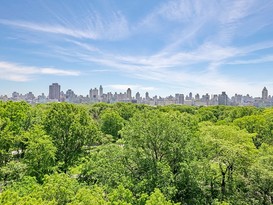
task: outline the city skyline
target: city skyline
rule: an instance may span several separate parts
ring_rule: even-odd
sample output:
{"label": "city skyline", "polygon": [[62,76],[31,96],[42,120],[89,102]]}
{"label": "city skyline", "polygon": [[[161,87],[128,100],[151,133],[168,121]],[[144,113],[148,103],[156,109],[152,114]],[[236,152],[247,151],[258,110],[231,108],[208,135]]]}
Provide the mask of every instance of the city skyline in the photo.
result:
{"label": "city skyline", "polygon": [[[35,96],[44,95],[49,99],[56,99],[60,100],[60,93],[63,92],[63,93],[70,92],[72,91],[74,95],[79,96],[86,96],[91,97],[92,95],[92,91],[95,91],[95,95],[100,96],[103,94],[112,93],[112,94],[116,93],[120,94],[123,93],[123,94],[130,90],[130,97],[131,95],[134,99],[137,94],[144,98],[147,93],[150,95],[148,90],[142,92],[142,93],[138,90],[134,90],[129,87],[125,89],[121,90],[122,89],[115,90],[103,89],[105,88],[103,85],[95,86],[89,88],[87,93],[77,93],[73,91],[75,90],[71,87],[67,89],[62,89],[62,87],[59,83],[55,82],[50,85],[47,85],[48,89],[43,89],[46,91],[36,94],[35,94],[30,89],[27,93],[22,93],[17,90],[15,90],[11,93],[7,93],[1,94],[0,92],[0,96],[6,96],[10,98],[10,96],[11,98],[13,93],[17,93],[21,95],[26,95],[30,93],[34,95]],[[197,92],[195,93],[191,91],[187,93],[182,91],[174,93],[174,92],[166,94],[165,96],[157,94],[152,95],[153,98],[155,96],[165,98],[171,96],[175,96],[175,94],[181,94],[185,95],[185,97],[189,95],[193,100],[195,95],[208,95],[210,96],[217,95],[224,92],[225,93],[229,96],[233,96],[237,95],[248,96],[255,98],[258,98],[265,99],[269,96],[273,98],[273,93],[269,92],[266,86],[265,86],[261,89],[260,90],[259,95],[255,96],[253,96],[248,93],[239,93],[237,92],[232,94],[225,91],[219,92],[221,93],[213,92],[214,93],[204,92],[205,93]]]}
{"label": "city skyline", "polygon": [[45,89],[51,82],[57,82],[62,85],[62,90],[72,89],[76,93],[80,95],[87,95],[91,86],[103,84],[105,90],[123,92],[130,87],[133,93],[138,90],[143,96],[147,90],[151,95],[166,96],[178,93],[220,93],[224,91],[230,95],[239,94],[255,96],[261,96],[261,88],[266,86],[269,90],[273,90],[273,25],[272,17],[273,9],[273,2],[269,0],[218,0],[205,1],[175,0],[166,1],[158,0],[130,2],[124,1],[91,1],[83,0],[37,1],[25,0],[14,3],[8,0],[2,0],[0,10],[0,95],[10,94],[15,91],[22,93],[33,92],[36,96],[42,93],[47,93]]}
{"label": "city skyline", "polygon": [[127,88],[126,92],[109,92],[104,90],[102,85],[100,85],[98,90],[97,87],[90,88],[89,92],[90,93],[84,96],[82,95],[78,95],[71,89],[66,90],[68,91],[63,91],[58,83],[53,83],[48,86],[48,95],[43,94],[36,96],[31,92],[24,94],[16,92],[16,91],[12,93],[11,97],[0,95],[0,101],[25,101],[31,104],[57,102],[80,103],[89,104],[101,102],[108,103],[126,102],[129,103],[145,104],[153,106],[161,106],[175,104],[194,106],[208,106],[219,105],[242,106],[271,107],[273,106],[273,96],[270,95],[266,87],[263,88],[261,92],[261,96],[251,96],[248,94],[245,95],[241,94],[237,94],[230,96],[224,91],[220,94],[216,94],[208,93],[204,94],[194,93],[191,92],[187,94],[183,93],[176,93],[173,95],[171,94],[167,96],[157,96],[159,95],[152,96],[147,92],[145,92],[145,95],[141,95],[137,90],[134,96],[131,88]]}

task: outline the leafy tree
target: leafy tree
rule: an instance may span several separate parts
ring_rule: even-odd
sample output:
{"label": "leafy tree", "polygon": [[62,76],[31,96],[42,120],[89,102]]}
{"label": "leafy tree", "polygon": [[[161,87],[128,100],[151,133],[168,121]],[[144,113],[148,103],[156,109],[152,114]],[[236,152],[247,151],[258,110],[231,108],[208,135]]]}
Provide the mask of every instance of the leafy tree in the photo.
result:
{"label": "leafy tree", "polygon": [[6,119],[9,119],[9,131],[10,133],[13,137],[13,147],[17,152],[17,157],[23,157],[24,155],[24,151],[26,146],[25,143],[25,139],[24,139],[22,134],[26,131],[31,127],[30,112],[31,108],[30,105],[23,101],[19,102],[15,102],[9,101],[5,103],[4,102],[2,112],[0,112],[0,117],[2,117]]}
{"label": "leafy tree", "polygon": [[83,187],[78,190],[77,193],[73,199],[72,202],[68,203],[68,205],[88,205],[92,204],[97,205],[110,205],[110,202],[107,201],[105,192],[101,187],[95,186],[91,188]]}
{"label": "leafy tree", "polygon": [[23,157],[25,148],[25,141],[22,134],[29,129],[31,125],[30,120],[29,114],[30,110],[30,106],[25,102],[15,102],[9,101],[5,103],[0,103],[0,166],[1,166],[11,160],[11,153],[13,150],[14,156],[19,157]]}
{"label": "leafy tree", "polygon": [[11,159],[12,157],[11,153],[12,149],[14,146],[14,138],[11,132],[10,131],[10,120],[6,118],[0,118],[0,167],[7,164]]}
{"label": "leafy tree", "polygon": [[85,147],[90,145],[95,142],[98,135],[98,129],[96,125],[87,113],[86,109],[75,105],[64,103],[58,104],[53,104],[47,115],[44,125],[47,133],[53,140],[53,142],[57,149],[56,158],[62,171],[66,172],[70,166],[72,166],[83,152]]}
{"label": "leafy tree", "polygon": [[269,108],[270,109],[266,109],[262,112],[257,115],[246,116],[238,119],[234,120],[234,124],[242,129],[246,129],[249,133],[256,133],[256,135],[253,139],[254,145],[258,148],[260,147],[262,143],[265,143],[273,145],[273,109]]}
{"label": "leafy tree", "polygon": [[136,112],[137,111],[136,109],[136,105],[131,103],[115,103],[113,107],[113,109],[117,111],[121,117],[125,120],[129,120]]}
{"label": "leafy tree", "polygon": [[180,170],[180,163],[191,159],[193,156],[188,146],[195,137],[194,133],[198,127],[193,117],[186,113],[181,114],[177,112],[165,113],[156,110],[152,111],[144,110],[146,111],[134,115],[121,131],[122,136],[126,142],[124,146],[127,152],[125,162],[128,169],[133,177],[135,186],[134,189],[138,189],[144,192],[151,193],[156,188],[160,188],[164,194],[169,197],[174,196],[176,191],[174,179]]}
{"label": "leafy tree", "polygon": [[46,201],[44,201],[40,198],[38,198],[38,199],[31,196],[19,196],[19,194],[18,193],[14,191],[10,191],[8,190],[1,194],[0,195],[0,204],[3,205],[56,205],[58,204],[53,201],[52,202]]}
{"label": "leafy tree", "polygon": [[273,203],[273,147],[269,145],[265,144],[264,144],[260,147],[259,151],[259,155],[255,163],[252,165],[249,177],[251,183],[249,185],[250,193],[251,191],[254,200],[252,201],[257,201],[259,205],[260,204],[268,205]]}
{"label": "leafy tree", "polygon": [[55,159],[56,147],[54,146],[52,141],[50,137],[45,134],[45,130],[44,132],[41,127],[35,126],[31,131],[26,133],[26,138],[28,138],[27,147],[27,148],[24,160],[25,162],[28,166],[28,171],[30,176],[35,176],[39,182],[41,182],[44,175],[52,173],[54,164],[55,164]]}
{"label": "leafy tree", "polygon": [[43,199],[49,201],[56,201],[58,205],[66,204],[73,201],[72,200],[80,187],[76,180],[76,179],[71,178],[67,175],[63,173],[59,174],[53,174],[49,176],[45,176],[44,183],[41,188],[43,192],[41,194]]}
{"label": "leafy tree", "polygon": [[215,192],[219,199],[223,200],[236,194],[237,185],[243,182],[245,175],[249,172],[248,167],[253,163],[253,159],[255,158],[257,150],[256,149],[252,142],[253,135],[241,130],[236,129],[236,127],[228,126],[218,126],[205,124],[205,126],[202,126],[200,135],[202,136],[205,158],[206,156],[206,162],[210,164],[210,168],[206,170],[206,176],[210,178],[206,180],[210,185],[209,191],[211,194],[211,198],[215,197]]}
{"label": "leafy tree", "polygon": [[[154,191],[148,199],[145,204],[146,205],[175,205],[175,203],[171,203],[173,202],[167,200],[159,189],[155,189]],[[177,205],[180,203],[176,203]]]}
{"label": "leafy tree", "polygon": [[[23,181],[16,182],[9,187],[2,193],[0,193],[0,200],[1,204],[19,204],[19,202],[23,204],[37,204],[39,201],[41,204],[64,205],[72,201],[80,187],[76,180],[63,173],[61,174],[55,174],[49,175],[51,176],[46,175],[44,180],[44,184],[41,185],[36,182],[35,178],[31,177],[26,177],[21,180]],[[14,197],[16,200],[15,202]]]}
{"label": "leafy tree", "polygon": [[101,129],[103,133],[112,135],[115,139],[121,138],[120,137],[118,132],[122,129],[122,128],[124,124],[124,120],[123,119],[116,111],[112,110],[105,110],[101,116],[100,118],[101,122]]}
{"label": "leafy tree", "polygon": [[0,113],[2,117],[4,117],[10,119],[11,125],[11,131],[16,135],[18,135],[24,131],[28,130],[31,125],[30,122],[30,118],[29,114],[31,109],[30,105],[23,101],[19,102],[15,102],[9,101],[3,104],[2,103],[3,108],[1,113]]}
{"label": "leafy tree", "polygon": [[90,185],[95,184],[103,186],[109,188],[114,188],[120,184],[125,185],[131,183],[125,168],[123,159],[125,154],[122,146],[118,144],[106,144],[108,145],[103,145],[95,148],[90,151],[90,155],[86,157],[82,164],[80,170],[79,180],[86,183]]}
{"label": "leafy tree", "polygon": [[161,111],[166,112],[179,111],[181,113],[195,114],[197,107],[184,105],[169,105],[165,106],[158,106],[158,109]]}
{"label": "leafy tree", "polygon": [[95,120],[99,120],[100,116],[103,111],[107,109],[111,109],[113,106],[111,104],[103,103],[95,103],[97,104],[93,104],[89,109],[89,112],[93,119]]}
{"label": "leafy tree", "polygon": [[134,203],[135,199],[132,192],[130,190],[126,189],[121,185],[119,185],[116,189],[112,190],[108,195],[109,200],[112,204],[117,205],[129,205]]}
{"label": "leafy tree", "polygon": [[21,162],[12,160],[13,161],[10,161],[4,166],[0,168],[0,179],[3,179],[3,185],[5,186],[15,181],[17,181],[23,178],[26,174],[27,169],[27,165]]}

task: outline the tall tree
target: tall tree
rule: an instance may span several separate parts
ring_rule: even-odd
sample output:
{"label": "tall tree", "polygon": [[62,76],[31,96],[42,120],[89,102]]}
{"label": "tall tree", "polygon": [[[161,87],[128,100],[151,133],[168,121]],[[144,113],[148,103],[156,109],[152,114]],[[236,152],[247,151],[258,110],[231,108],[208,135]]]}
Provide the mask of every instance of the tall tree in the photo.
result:
{"label": "tall tree", "polygon": [[119,138],[120,138],[119,132],[122,128],[124,124],[125,120],[118,114],[119,113],[113,110],[105,110],[100,117],[101,123],[101,130],[103,133],[112,135],[116,140]]}
{"label": "tall tree", "polygon": [[97,136],[98,130],[97,126],[92,119],[88,114],[86,109],[82,107],[71,104],[63,103],[52,104],[52,107],[49,111],[46,118],[44,123],[45,129],[48,135],[52,137],[53,142],[57,149],[56,158],[62,171],[66,172],[70,166],[72,166],[77,160],[79,156],[83,153],[84,149],[91,145],[95,141]]}
{"label": "tall tree", "polygon": [[173,112],[167,113],[156,110],[153,111],[145,110],[134,115],[121,131],[122,136],[125,140],[125,144],[124,146],[128,153],[125,160],[128,166],[127,166],[136,181],[134,188],[150,193],[156,188],[160,188],[164,194],[166,194],[170,197],[175,195],[176,190],[175,185],[175,179],[181,170],[180,163],[190,161],[191,157],[194,157],[189,148],[190,144],[195,138],[195,131],[197,130],[197,126],[196,122],[192,116],[186,113]]}
{"label": "tall tree", "polygon": [[25,137],[28,139],[26,153],[24,159],[25,162],[28,166],[28,171],[30,176],[35,176],[38,182],[42,182],[42,179],[45,174],[49,174],[52,173],[54,165],[55,165],[55,158],[56,148],[53,144],[52,139],[47,135],[46,135],[44,130],[40,127],[36,126],[30,131],[25,134]]}
{"label": "tall tree", "polygon": [[238,128],[224,125],[220,126],[216,126],[211,124],[205,123],[201,128],[200,137],[203,142],[202,147],[203,145],[205,160],[209,166],[205,171],[205,175],[210,178],[205,180],[209,183],[205,186],[209,188],[209,193],[211,194],[211,198],[217,197],[221,200],[225,200],[227,198],[235,196],[237,194],[236,190],[238,190],[237,187],[241,186],[244,181],[245,177],[249,171],[249,168],[254,161],[257,151],[252,141],[254,135],[250,134],[243,130],[239,130]]}

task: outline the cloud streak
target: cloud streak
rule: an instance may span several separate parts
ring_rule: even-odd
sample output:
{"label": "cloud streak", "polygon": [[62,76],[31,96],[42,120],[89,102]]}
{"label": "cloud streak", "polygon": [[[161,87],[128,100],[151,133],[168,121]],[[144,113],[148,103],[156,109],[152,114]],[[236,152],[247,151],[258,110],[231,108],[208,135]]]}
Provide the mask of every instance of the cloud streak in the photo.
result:
{"label": "cloud streak", "polygon": [[59,69],[51,68],[40,67],[26,66],[21,65],[10,62],[2,61],[0,61],[0,79],[14,81],[20,82],[24,82],[29,81],[33,79],[33,77],[40,75],[47,75],[68,76],[79,76],[81,72],[77,71],[71,71]]}
{"label": "cloud streak", "polygon": [[73,24],[72,28],[70,23],[65,21],[57,21],[53,23],[38,23],[26,21],[18,20],[14,20],[0,19],[0,24],[12,27],[39,32],[43,32],[43,33],[63,35],[75,38],[97,40],[115,40],[123,38],[129,35],[129,27],[126,18],[122,15],[117,12],[110,15],[109,20],[103,19],[100,15],[96,13],[90,14],[85,18],[77,21],[79,23]]}
{"label": "cloud streak", "polygon": [[14,27],[18,27],[24,29],[42,32],[49,33],[65,35],[74,37],[79,38],[97,39],[98,38],[97,34],[91,31],[83,30],[71,29],[64,26],[56,25],[41,24],[29,22],[21,21],[14,21],[0,19],[0,24],[1,24]]}

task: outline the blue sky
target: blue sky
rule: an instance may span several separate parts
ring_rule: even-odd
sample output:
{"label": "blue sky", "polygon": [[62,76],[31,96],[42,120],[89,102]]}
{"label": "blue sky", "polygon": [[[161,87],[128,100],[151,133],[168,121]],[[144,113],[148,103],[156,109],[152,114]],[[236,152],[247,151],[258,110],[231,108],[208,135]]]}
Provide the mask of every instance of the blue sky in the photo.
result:
{"label": "blue sky", "polygon": [[269,94],[273,95],[273,0],[267,0],[161,0],[140,0],[136,1],[114,0],[46,0],[26,0],[18,1],[2,0],[0,8],[0,95],[6,94],[10,95],[14,90],[24,94],[30,91],[37,95],[43,92],[47,95],[49,83],[58,82],[64,92],[71,87],[77,94],[87,95],[89,89],[103,85],[105,92],[112,91],[124,92],[129,86],[134,93],[138,91],[143,95],[147,91],[152,95],[166,96],[171,94],[182,93],[216,94],[226,91],[229,95],[240,94],[248,94],[260,97],[262,88],[266,86],[269,90]]}

